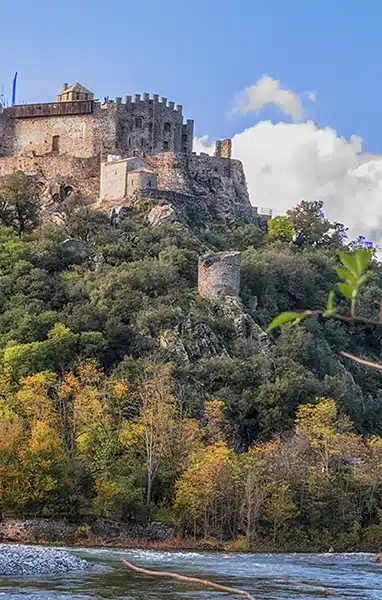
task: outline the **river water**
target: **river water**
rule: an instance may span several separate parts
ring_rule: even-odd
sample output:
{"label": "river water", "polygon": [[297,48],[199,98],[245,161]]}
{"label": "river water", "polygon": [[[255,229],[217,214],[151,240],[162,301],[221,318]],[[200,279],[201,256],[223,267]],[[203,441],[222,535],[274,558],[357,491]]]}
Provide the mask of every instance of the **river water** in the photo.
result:
{"label": "river water", "polygon": [[382,600],[382,564],[373,564],[374,554],[241,554],[205,552],[156,551],[112,549],[76,549],[72,552],[90,561],[92,565],[91,571],[57,576],[38,576],[20,579],[0,578],[0,600],[89,600],[93,599],[148,600],[209,600],[241,598],[192,585],[174,581],[143,576],[128,571],[120,562],[124,558],[137,565],[151,569],[175,571],[186,575],[204,578],[226,585],[247,590],[258,600],[316,600],[323,598],[338,597],[353,599]]}

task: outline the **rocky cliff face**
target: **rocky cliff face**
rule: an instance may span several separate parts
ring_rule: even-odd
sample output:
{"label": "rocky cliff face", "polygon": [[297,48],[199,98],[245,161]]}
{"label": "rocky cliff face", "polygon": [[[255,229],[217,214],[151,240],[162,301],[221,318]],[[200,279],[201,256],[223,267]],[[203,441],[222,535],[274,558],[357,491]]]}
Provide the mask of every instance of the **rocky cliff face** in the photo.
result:
{"label": "rocky cliff face", "polygon": [[[224,296],[213,302],[209,301],[204,303],[201,311],[196,307],[187,313],[181,315],[176,326],[162,332],[159,338],[160,345],[175,356],[187,361],[194,361],[208,358],[230,356],[233,347],[239,344],[246,347],[253,354],[263,353],[266,358],[268,351],[268,336],[254,321],[251,315],[247,312],[239,298],[234,296]],[[219,323],[223,323],[229,330],[229,342]]]}

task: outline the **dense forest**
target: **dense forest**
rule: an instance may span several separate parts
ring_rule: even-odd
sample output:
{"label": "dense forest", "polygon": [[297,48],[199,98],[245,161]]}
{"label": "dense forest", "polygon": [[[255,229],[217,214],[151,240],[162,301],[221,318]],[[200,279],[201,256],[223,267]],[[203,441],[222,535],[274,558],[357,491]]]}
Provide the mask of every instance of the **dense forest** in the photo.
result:
{"label": "dense forest", "polygon": [[[152,227],[147,222],[145,204],[117,220],[93,211],[85,200],[70,195],[60,203],[59,218],[41,220],[39,192],[28,178],[19,173],[3,181],[0,192],[0,506],[2,515],[64,517],[76,521],[85,513],[134,522],[164,521],[185,537],[224,540],[241,549],[373,549],[382,543],[382,399],[381,374],[340,356],[342,350],[380,362],[382,328],[316,317],[295,328],[282,327],[266,335],[267,326],[281,311],[322,308],[337,282],[338,251],[347,243],[344,226],[327,221],[320,202],[302,202],[285,217],[272,219],[266,228],[242,222],[217,222],[213,230],[192,229],[181,223]],[[233,249],[242,251],[241,300],[233,317],[226,305],[204,300],[197,293],[197,267],[200,254]],[[367,317],[378,316],[378,302],[382,297],[382,267],[375,257],[370,266],[372,274],[359,295],[359,312]],[[348,311],[347,301],[338,297],[339,310]],[[350,251],[365,241],[359,239],[346,246]]]}

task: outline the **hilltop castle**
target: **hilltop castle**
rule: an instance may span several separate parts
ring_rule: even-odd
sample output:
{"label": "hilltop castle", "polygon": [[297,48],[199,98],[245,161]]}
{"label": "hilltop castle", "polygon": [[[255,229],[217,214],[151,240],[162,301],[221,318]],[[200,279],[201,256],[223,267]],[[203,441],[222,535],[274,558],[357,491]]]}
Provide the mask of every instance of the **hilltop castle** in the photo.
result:
{"label": "hilltop castle", "polygon": [[194,122],[188,118],[184,123],[182,106],[157,95],[143,94],[121,98],[97,100],[91,91],[79,83],[69,86],[65,83],[55,102],[18,105],[3,109],[0,113],[0,177],[19,170],[32,174],[39,174],[48,182],[59,180],[71,183],[83,194],[95,201],[99,209],[112,209],[116,202],[123,203],[126,199],[141,196],[164,200],[179,207],[204,208],[198,216],[211,214],[212,208],[223,216],[249,220],[258,213],[250,203],[241,162],[231,159],[231,140],[217,141],[215,156],[197,155],[192,151]]}

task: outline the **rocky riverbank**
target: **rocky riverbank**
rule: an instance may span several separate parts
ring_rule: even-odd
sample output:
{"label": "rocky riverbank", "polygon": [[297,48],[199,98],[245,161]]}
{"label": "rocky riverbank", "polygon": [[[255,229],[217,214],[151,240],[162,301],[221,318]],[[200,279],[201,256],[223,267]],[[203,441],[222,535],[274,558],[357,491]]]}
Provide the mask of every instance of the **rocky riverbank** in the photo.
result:
{"label": "rocky riverbank", "polygon": [[53,548],[46,548],[35,546],[28,546],[0,544],[0,576],[23,576],[45,574],[57,574],[66,573],[72,571],[86,570],[91,567],[88,562],[66,551]]}

